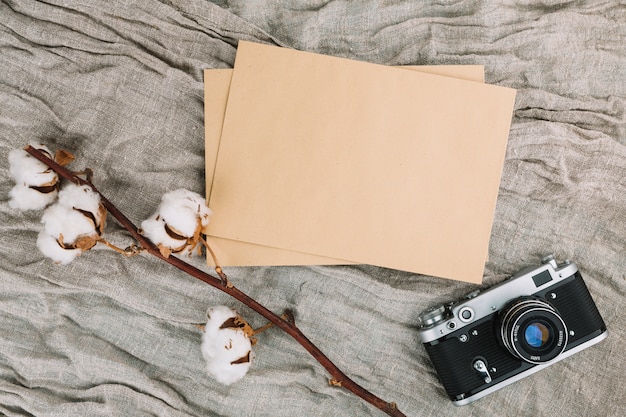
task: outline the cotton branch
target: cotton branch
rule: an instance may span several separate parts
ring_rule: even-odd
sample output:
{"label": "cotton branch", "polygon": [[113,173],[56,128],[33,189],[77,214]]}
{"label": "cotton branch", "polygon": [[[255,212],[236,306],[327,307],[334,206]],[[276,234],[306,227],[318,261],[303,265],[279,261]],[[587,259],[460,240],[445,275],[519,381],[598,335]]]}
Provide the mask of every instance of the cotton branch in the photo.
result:
{"label": "cotton branch", "polygon": [[392,417],[401,417],[405,416],[397,407],[395,403],[385,401],[370,392],[351,379],[332,362],[326,355],[305,336],[295,324],[291,316],[284,318],[277,315],[234,286],[228,285],[224,279],[213,276],[187,263],[175,256],[164,256],[156,245],[140,233],[137,227],[104,196],[92,183],[90,178],[86,179],[81,178],[56,162],[39,150],[29,145],[24,150],[48,166],[60,176],[78,185],[87,185],[100,195],[102,203],[107,210],[134,238],[142,249],[194,277],[226,293],[244,304],[271,322],[292,337],[324,367],[330,375],[329,384],[346,389],[368,402]]}

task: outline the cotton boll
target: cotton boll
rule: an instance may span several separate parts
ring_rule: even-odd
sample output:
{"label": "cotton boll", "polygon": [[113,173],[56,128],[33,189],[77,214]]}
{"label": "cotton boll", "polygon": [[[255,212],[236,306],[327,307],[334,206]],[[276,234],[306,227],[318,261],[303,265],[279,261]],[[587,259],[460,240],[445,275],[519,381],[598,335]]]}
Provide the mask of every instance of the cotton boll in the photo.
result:
{"label": "cotton boll", "polygon": [[[28,153],[23,149],[16,149],[9,152],[8,158],[10,167],[10,174],[18,184],[22,184],[30,186],[40,186],[48,184],[55,183],[58,179],[57,175],[46,165]],[[39,144],[31,143],[31,146],[44,152],[51,157],[51,151],[43,144]]]}
{"label": "cotton boll", "polygon": [[[9,203],[11,207],[23,210],[36,210],[41,209],[53,202],[57,196],[58,188],[58,178],[57,174],[44,164],[32,156],[22,149],[18,149],[10,151],[8,156],[10,173],[16,183],[15,187],[11,190]],[[50,155],[49,149],[41,144],[30,144],[35,147]]]}
{"label": "cotton boll", "polygon": [[57,197],[58,193],[56,189],[47,193],[43,193],[23,184],[18,184],[9,193],[10,198],[9,202],[9,206],[15,209],[22,210],[40,210],[53,203]]}
{"label": "cotton boll", "polygon": [[189,208],[173,202],[168,204],[164,202],[159,207],[159,213],[164,221],[170,228],[178,234],[187,238],[193,237],[198,227],[198,219],[194,211]]}
{"label": "cotton boll", "polygon": [[87,186],[78,186],[74,184],[70,184],[59,193],[59,201],[45,210],[41,220],[44,225],[44,230],[40,233],[37,243],[39,249],[46,256],[52,259],[57,263],[66,264],[70,262],[83,252],[89,250],[100,240],[106,212],[101,204],[99,195]]}
{"label": "cotton boll", "polygon": [[251,349],[252,345],[251,336],[252,330],[238,314],[235,310],[225,306],[216,306],[208,310],[208,319],[202,339],[201,349],[206,362],[206,368],[209,375],[219,382],[225,385],[233,384],[243,378],[250,368],[254,355]]}
{"label": "cotton boll", "polygon": [[251,364],[250,360],[251,360],[254,354],[250,351],[250,356],[248,361],[244,363],[233,364],[229,364],[228,361],[223,359],[223,358],[207,359],[206,369],[208,374],[218,382],[224,385],[230,385],[242,379],[246,375],[250,368]]}
{"label": "cotton boll", "polygon": [[100,208],[100,197],[98,193],[94,192],[90,186],[86,185],[81,186],[76,184],[70,183],[65,186],[59,193],[59,204],[69,207],[81,208],[81,209],[90,211],[95,214]]}
{"label": "cotton boll", "polygon": [[72,183],[65,186],[59,193],[58,198],[58,204],[69,209],[79,210],[85,213],[82,215],[91,219],[95,227],[101,234],[103,230],[106,216],[106,211],[101,203],[100,195],[87,185],[80,186]]}
{"label": "cotton boll", "polygon": [[44,231],[51,236],[61,240],[63,244],[70,245],[75,243],[78,238],[84,236],[92,236],[97,235],[94,223],[86,216],[80,212],[57,203],[49,207],[45,210],[41,220],[44,225]]}
{"label": "cotton boll", "polygon": [[162,198],[162,205],[173,207],[177,206],[179,207],[188,209],[190,213],[194,213],[194,215],[200,222],[202,227],[206,227],[209,223],[209,219],[212,214],[212,212],[207,205],[205,199],[197,193],[184,189],[179,189],[166,193]]}
{"label": "cotton boll", "polygon": [[158,246],[163,256],[168,256],[172,253],[178,253],[191,256],[201,239],[202,229],[208,224],[211,211],[206,205],[206,200],[198,194],[184,189],[179,189],[165,194],[155,214],[141,224],[142,233]]}
{"label": "cotton boll", "polygon": [[187,245],[187,239],[176,239],[168,234],[165,225],[165,221],[158,213],[145,220],[141,224],[141,233],[162,249],[161,252],[167,251],[176,253],[184,250]]}
{"label": "cotton boll", "polygon": [[38,236],[37,243],[36,242],[38,248],[43,255],[51,259],[56,263],[63,265],[67,265],[83,252],[79,249],[66,249],[62,248],[56,238],[50,235],[46,231],[41,231]]}

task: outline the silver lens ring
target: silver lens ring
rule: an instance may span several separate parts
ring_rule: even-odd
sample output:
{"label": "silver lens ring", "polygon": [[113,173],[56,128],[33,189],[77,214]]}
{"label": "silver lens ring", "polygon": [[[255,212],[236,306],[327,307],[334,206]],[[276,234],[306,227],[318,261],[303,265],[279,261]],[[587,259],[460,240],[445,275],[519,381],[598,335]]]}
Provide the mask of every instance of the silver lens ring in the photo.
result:
{"label": "silver lens ring", "polygon": [[547,363],[559,356],[564,350],[567,344],[567,327],[557,311],[547,302],[533,298],[522,298],[513,302],[502,312],[500,324],[500,337],[503,344],[512,355],[527,362],[535,364]]}

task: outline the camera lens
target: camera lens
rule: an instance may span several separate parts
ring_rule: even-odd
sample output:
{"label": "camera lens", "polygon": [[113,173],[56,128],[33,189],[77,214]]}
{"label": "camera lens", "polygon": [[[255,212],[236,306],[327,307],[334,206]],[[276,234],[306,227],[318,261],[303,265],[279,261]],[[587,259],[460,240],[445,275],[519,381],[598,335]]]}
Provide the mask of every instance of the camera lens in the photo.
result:
{"label": "camera lens", "polygon": [[552,332],[550,328],[544,324],[539,322],[535,322],[528,325],[524,333],[526,342],[530,347],[535,348],[540,348],[546,345],[549,341],[552,335]]}
{"label": "camera lens", "polygon": [[543,300],[530,297],[522,297],[508,304],[502,311],[500,315],[500,334],[502,343],[512,355],[529,363],[538,364],[549,362],[561,354],[565,349],[567,342],[567,327],[555,309],[550,304]]}

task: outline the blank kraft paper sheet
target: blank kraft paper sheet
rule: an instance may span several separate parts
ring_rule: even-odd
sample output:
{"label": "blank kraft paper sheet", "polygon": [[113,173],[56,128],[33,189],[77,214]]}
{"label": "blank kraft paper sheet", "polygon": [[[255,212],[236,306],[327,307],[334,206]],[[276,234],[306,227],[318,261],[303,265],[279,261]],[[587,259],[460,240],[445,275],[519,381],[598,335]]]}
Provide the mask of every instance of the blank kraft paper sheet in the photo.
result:
{"label": "blank kraft paper sheet", "polygon": [[324,258],[376,265],[471,282],[481,283],[516,90],[474,82],[240,41],[228,96],[208,205],[216,212],[207,232],[217,238]]}

